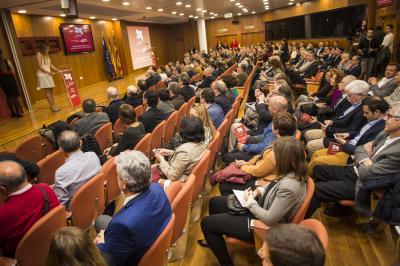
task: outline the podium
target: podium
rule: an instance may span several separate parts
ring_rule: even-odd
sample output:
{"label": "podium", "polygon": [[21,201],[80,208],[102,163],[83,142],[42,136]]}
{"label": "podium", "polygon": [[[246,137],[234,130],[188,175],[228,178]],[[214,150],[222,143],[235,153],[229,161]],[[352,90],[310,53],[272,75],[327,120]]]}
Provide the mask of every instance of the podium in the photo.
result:
{"label": "podium", "polygon": [[72,70],[70,69],[63,69],[59,72],[61,72],[62,79],[67,92],[67,94],[71,104],[73,107],[78,106],[82,103],[81,102],[77,87],[72,75]]}

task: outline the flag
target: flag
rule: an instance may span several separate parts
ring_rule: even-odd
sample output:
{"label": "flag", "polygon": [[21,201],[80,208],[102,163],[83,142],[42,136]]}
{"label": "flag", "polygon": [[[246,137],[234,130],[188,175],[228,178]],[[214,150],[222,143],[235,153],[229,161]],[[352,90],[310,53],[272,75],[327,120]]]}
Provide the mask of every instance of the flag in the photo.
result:
{"label": "flag", "polygon": [[113,53],[113,51],[111,43],[110,38],[108,38],[108,45],[111,52],[110,55],[111,62],[115,76],[119,76],[117,75],[116,66],[115,59]]}
{"label": "flag", "polygon": [[116,77],[115,76],[115,72],[114,74],[113,68],[110,57],[109,51],[105,40],[104,37],[102,37],[103,53],[104,62],[106,69],[108,75],[112,78]]}
{"label": "flag", "polygon": [[123,75],[121,63],[120,57],[116,40],[115,36],[113,34],[113,39],[114,55],[116,63],[116,72],[118,76],[122,76]]}

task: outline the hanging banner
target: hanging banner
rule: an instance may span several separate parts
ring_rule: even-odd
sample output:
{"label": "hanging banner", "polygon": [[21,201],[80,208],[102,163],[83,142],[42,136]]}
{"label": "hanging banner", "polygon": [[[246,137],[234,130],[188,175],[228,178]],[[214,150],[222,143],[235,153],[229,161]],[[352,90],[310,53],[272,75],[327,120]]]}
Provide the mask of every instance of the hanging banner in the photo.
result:
{"label": "hanging banner", "polygon": [[63,79],[64,85],[67,91],[68,96],[73,107],[78,106],[81,104],[81,103],[77,88],[75,81],[73,79],[72,74],[72,70],[70,69],[64,69],[60,71]]}

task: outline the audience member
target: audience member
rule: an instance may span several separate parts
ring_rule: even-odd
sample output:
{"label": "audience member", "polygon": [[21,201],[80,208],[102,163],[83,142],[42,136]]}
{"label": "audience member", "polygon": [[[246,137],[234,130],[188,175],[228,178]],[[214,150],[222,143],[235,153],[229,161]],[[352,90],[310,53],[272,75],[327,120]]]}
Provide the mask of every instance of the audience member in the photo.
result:
{"label": "audience member", "polygon": [[361,39],[358,48],[358,52],[361,54],[362,58],[361,65],[362,71],[365,75],[365,80],[368,80],[370,76],[372,76],[375,74],[374,67],[375,62],[377,54],[380,44],[378,40],[374,37],[374,30],[372,29],[368,29],[366,37]]}
{"label": "audience member", "polygon": [[150,184],[151,172],[151,167],[149,159],[142,153],[138,151],[124,151],[115,159],[118,177],[118,185],[125,197],[123,207],[112,217],[103,215],[98,218],[95,226],[99,233],[94,242],[102,252],[111,256],[116,265],[138,265],[140,260],[151,245],[162,232],[168,223],[172,215],[169,201],[159,184]]}
{"label": "audience member", "polygon": [[273,151],[275,155],[277,174],[277,180],[264,187],[260,187],[255,190],[246,190],[243,197],[245,206],[250,212],[246,215],[230,215],[227,200],[227,196],[219,196],[211,198],[209,205],[209,216],[205,217],[201,222],[201,227],[206,241],[198,241],[203,246],[209,246],[221,265],[234,265],[230,257],[223,237],[224,235],[233,237],[250,242],[254,242],[253,233],[249,228],[250,220],[253,217],[259,219],[268,226],[272,226],[278,223],[289,223],[301,205],[306,195],[307,171],[307,166],[305,158],[305,152],[301,143],[293,137],[282,137],[274,143]]}
{"label": "audience member", "polygon": [[155,86],[161,79],[160,75],[153,70],[149,69],[150,70],[147,70],[145,74],[146,78],[146,83],[148,87]]}
{"label": "audience member", "polygon": [[0,153],[0,162],[7,161],[12,161],[16,162],[21,165],[24,169],[27,175],[28,181],[34,181],[35,179],[38,175],[40,171],[40,169],[37,163],[26,161],[19,158],[13,153],[9,152],[3,152],[5,153]]}
{"label": "audience member", "polygon": [[382,97],[388,96],[393,93],[395,89],[399,84],[395,78],[396,74],[396,73],[400,71],[400,66],[396,64],[390,64],[386,66],[385,76],[378,82],[377,78],[373,77],[372,77],[368,79],[368,83],[371,85],[370,89],[374,95]]}
{"label": "audience member", "polygon": [[106,266],[107,264],[94,244],[87,233],[76,227],[64,227],[58,231],[52,236],[49,247],[49,251],[46,262],[46,266],[63,265],[74,265],[97,266]]}
{"label": "audience member", "polygon": [[81,137],[88,134],[94,135],[99,128],[110,121],[110,120],[107,114],[103,112],[96,112],[96,102],[91,98],[83,100],[82,107],[84,114],[84,116],[77,121],[73,126],[73,130],[77,132]]}
{"label": "audience member", "polygon": [[205,139],[204,141],[205,145],[208,145],[210,141],[214,138],[216,134],[216,130],[210,119],[209,115],[205,106],[199,103],[194,103],[196,104],[193,104],[190,110],[190,115],[193,116],[199,117],[203,123],[205,132]]}
{"label": "audience member", "polygon": [[150,86],[147,84],[146,80],[142,79],[139,79],[137,82],[137,86],[140,91],[142,94],[147,91],[147,90]]}
{"label": "audience member", "polygon": [[159,101],[157,107],[163,114],[165,118],[168,118],[174,111],[175,113],[175,107],[173,103],[170,98],[170,92],[167,90],[169,89],[162,89],[158,91]]}
{"label": "audience member", "polygon": [[65,205],[68,210],[70,201],[77,190],[85,183],[99,172],[100,172],[101,168],[100,162],[98,156],[93,152],[81,152],[81,141],[78,134],[73,131],[66,130],[61,133],[57,141],[60,148],[66,158],[65,163],[56,170],[55,175],[55,182],[53,189],[58,198],[60,203]]}
{"label": "audience member", "polygon": [[125,103],[130,105],[135,108],[136,107],[142,105],[142,99],[139,94],[138,91],[137,87],[130,85],[127,89],[127,96],[125,100]]}
{"label": "audience member", "polygon": [[159,100],[157,92],[153,90],[149,90],[144,93],[143,102],[145,104],[148,106],[146,110],[143,114],[143,115],[139,117],[139,119],[143,124],[145,128],[146,133],[151,133],[156,126],[165,119],[165,118],[161,110],[157,108],[157,107]]}
{"label": "audience member", "polygon": [[118,99],[118,91],[117,89],[113,87],[109,87],[108,89],[107,87],[107,95],[109,103],[109,105],[108,106],[104,108],[104,111],[108,116],[113,125],[114,124],[118,118],[118,112],[120,105],[124,103],[122,100]]}
{"label": "audience member", "polygon": [[343,72],[347,75],[351,75],[356,77],[359,78],[361,74],[361,60],[360,56],[356,55],[352,56],[350,63],[347,70],[346,70]]}
{"label": "audience member", "polygon": [[396,103],[400,102],[400,71],[398,71],[395,77],[396,80],[399,85],[389,96],[385,96],[384,99],[389,103],[387,104],[392,105]]}
{"label": "audience member", "polygon": [[[0,193],[6,197],[5,202],[0,205],[0,250],[3,256],[10,257],[14,257],[15,252],[19,242],[32,226],[44,215],[59,204],[56,196],[49,186],[45,184],[30,184],[27,180],[27,175],[23,167],[15,161],[2,161],[0,164]],[[45,202],[47,198],[47,205]]]}
{"label": "audience member", "polygon": [[143,124],[137,120],[135,109],[131,106],[127,104],[122,104],[119,109],[119,117],[122,125],[125,129],[117,144],[114,144],[111,148],[106,150],[104,154],[111,156],[117,156],[122,152],[129,149],[133,149],[139,141],[143,138],[146,133]]}
{"label": "audience member", "polygon": [[185,103],[185,98],[180,94],[180,90],[179,85],[177,82],[171,82],[168,84],[168,88],[170,95],[171,101],[173,104],[175,108],[175,110],[179,110],[181,106]]}
{"label": "audience member", "polygon": [[227,97],[225,93],[227,89],[226,85],[225,84],[222,80],[218,80],[214,82],[213,81],[212,87],[211,87],[215,95],[215,103],[219,105],[222,109],[225,115],[228,113],[232,106],[232,101]]}
{"label": "audience member", "polygon": [[278,224],[268,229],[268,233],[262,247],[258,252],[259,257],[262,259],[262,266],[286,266],[290,265],[317,266],[321,266],[325,265],[325,250],[318,236],[312,231],[300,225],[294,224]]}
{"label": "audience member", "polygon": [[194,87],[193,89],[190,85],[190,79],[188,75],[184,74],[181,74],[179,78],[179,84],[180,88],[179,90],[179,94],[182,95],[186,102],[188,102],[191,98],[195,96],[195,94]]}
{"label": "audience member", "polygon": [[324,214],[337,217],[349,213],[348,208],[341,206],[336,202],[340,200],[354,200],[357,190],[361,187],[364,182],[371,180],[378,180],[382,177],[397,174],[400,166],[400,103],[392,106],[386,115],[385,120],[385,129],[377,136],[373,142],[369,142],[362,146],[358,146],[355,151],[355,165],[351,164],[346,166],[320,165],[315,166],[313,172],[313,177],[316,183],[315,191],[307,213],[305,217],[310,217],[320,205],[321,202],[335,202],[334,208],[329,208],[324,210]]}
{"label": "audience member", "polygon": [[216,78],[212,73],[212,69],[210,66],[203,71],[203,80],[198,86],[198,88],[210,88],[212,83]]}
{"label": "audience member", "polygon": [[[179,132],[183,142],[175,151],[166,149],[156,149],[155,155],[159,162],[159,164],[153,166],[153,173],[155,173],[152,178],[153,182],[160,178],[174,181],[178,180],[184,182],[191,171],[197,163],[201,159],[206,147],[204,142],[205,138],[204,125],[199,117],[190,116],[183,118]],[[164,187],[168,187],[170,181],[168,182],[164,182]],[[168,159],[164,158],[168,156]]]}
{"label": "audience member", "polygon": [[243,69],[241,64],[240,63],[236,69],[237,76],[236,76],[238,83],[237,81],[237,86],[244,86],[244,84],[248,77],[248,75]]}
{"label": "audience member", "polygon": [[219,105],[215,103],[215,95],[214,91],[208,88],[206,88],[202,90],[200,98],[200,102],[207,108],[207,111],[212,122],[215,128],[217,129],[223,121],[224,119],[224,113],[222,109]]}

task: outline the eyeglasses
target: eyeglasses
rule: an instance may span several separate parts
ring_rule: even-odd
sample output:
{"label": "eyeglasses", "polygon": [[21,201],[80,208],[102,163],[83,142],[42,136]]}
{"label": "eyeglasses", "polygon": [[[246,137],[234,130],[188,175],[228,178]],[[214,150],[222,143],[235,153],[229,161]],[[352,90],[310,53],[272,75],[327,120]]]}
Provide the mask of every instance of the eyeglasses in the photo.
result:
{"label": "eyeglasses", "polygon": [[396,116],[389,114],[391,113],[386,113],[386,116],[388,119],[393,118],[398,118],[399,120],[400,116]]}

